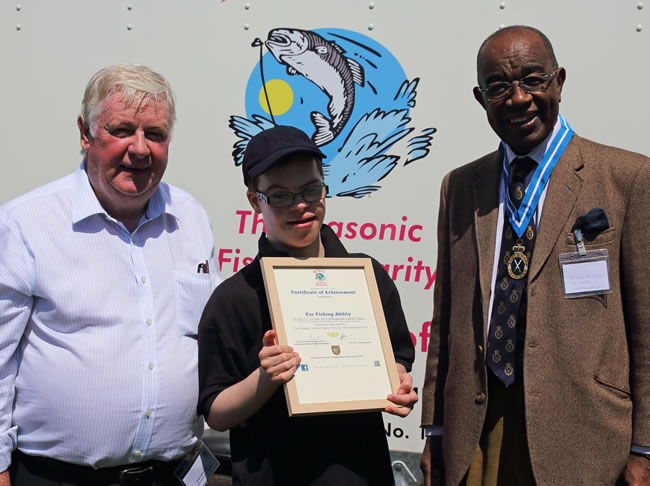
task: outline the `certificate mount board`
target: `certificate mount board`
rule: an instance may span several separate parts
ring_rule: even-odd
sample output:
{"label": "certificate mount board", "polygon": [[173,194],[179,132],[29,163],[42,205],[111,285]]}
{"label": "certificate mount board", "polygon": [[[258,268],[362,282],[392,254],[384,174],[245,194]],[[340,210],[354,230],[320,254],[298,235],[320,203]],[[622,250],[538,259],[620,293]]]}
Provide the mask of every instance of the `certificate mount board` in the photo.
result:
{"label": "certificate mount board", "polygon": [[391,404],[386,398],[388,394],[397,392],[399,380],[389,335],[370,258],[315,258],[299,259],[288,257],[264,257],[261,261],[265,287],[272,323],[280,344],[292,346],[301,357],[301,364],[293,379],[284,385],[289,415],[298,415],[380,410]]}

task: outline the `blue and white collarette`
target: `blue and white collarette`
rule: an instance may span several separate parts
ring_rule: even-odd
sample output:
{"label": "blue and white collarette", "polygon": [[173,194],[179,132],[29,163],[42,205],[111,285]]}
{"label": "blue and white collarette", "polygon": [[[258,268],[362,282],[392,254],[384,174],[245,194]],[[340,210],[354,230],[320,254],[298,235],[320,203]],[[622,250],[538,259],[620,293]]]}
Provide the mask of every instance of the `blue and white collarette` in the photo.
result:
{"label": "blue and white collarette", "polygon": [[[534,172],[525,192],[523,200],[518,210],[508,196],[506,199],[505,212],[511,225],[518,237],[522,236],[534,215],[541,196],[553,170],[563,153],[574,133],[567,121],[560,115],[558,115],[560,125],[558,131],[553,135],[541,161]],[[501,142],[499,149],[503,156],[502,179],[505,188],[509,186],[509,169],[504,142]]]}

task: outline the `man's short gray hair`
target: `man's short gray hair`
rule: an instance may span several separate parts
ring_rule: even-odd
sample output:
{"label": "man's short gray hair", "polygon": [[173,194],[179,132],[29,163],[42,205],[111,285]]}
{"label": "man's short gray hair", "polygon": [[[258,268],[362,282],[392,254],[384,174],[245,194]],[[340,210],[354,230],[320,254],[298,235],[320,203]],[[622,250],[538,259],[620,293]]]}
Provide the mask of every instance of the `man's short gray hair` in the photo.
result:
{"label": "man's short gray hair", "polygon": [[[510,25],[512,26],[503,27],[489,35],[482,43],[478,51],[476,60],[477,68],[477,79],[480,74],[480,64],[483,51],[488,42],[497,37],[511,31],[528,31],[537,35],[542,41],[553,66],[557,68],[558,64],[552,44],[548,37],[541,31],[533,27],[526,25]],[[478,83],[480,84],[481,80],[479,78]]]}
{"label": "man's short gray hair", "polygon": [[145,101],[152,99],[156,102],[166,100],[168,104],[169,119],[168,124],[170,133],[176,120],[175,101],[175,96],[169,83],[163,76],[142,65],[132,64],[122,64],[103,68],[90,78],[85,90],[80,115],[84,123],[89,127],[91,134],[95,135],[95,122],[102,109],[103,102],[117,91],[121,93],[127,106],[135,104],[137,111]]}

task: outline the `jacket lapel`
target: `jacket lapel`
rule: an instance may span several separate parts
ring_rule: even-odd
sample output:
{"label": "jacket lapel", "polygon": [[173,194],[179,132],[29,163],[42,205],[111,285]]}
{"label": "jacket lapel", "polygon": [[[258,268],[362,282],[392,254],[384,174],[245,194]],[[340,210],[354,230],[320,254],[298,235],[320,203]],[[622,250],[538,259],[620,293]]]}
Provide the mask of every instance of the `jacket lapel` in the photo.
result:
{"label": "jacket lapel", "polygon": [[487,157],[484,163],[478,166],[476,173],[476,178],[473,185],[474,211],[474,222],[476,230],[476,242],[478,253],[479,276],[482,299],[482,307],[484,319],[484,337],[489,317],[488,312],[491,287],[491,280],[494,261],[496,233],[499,205],[499,186],[502,163],[502,155],[497,151]]}
{"label": "jacket lapel", "polygon": [[577,172],[583,165],[579,147],[578,135],[574,135],[573,139],[568,144],[563,155],[554,169],[550,178],[534,248],[529,277],[529,281],[533,280],[546,262],[557,243],[559,238],[563,236],[562,231],[574,207],[582,185],[582,180]]}

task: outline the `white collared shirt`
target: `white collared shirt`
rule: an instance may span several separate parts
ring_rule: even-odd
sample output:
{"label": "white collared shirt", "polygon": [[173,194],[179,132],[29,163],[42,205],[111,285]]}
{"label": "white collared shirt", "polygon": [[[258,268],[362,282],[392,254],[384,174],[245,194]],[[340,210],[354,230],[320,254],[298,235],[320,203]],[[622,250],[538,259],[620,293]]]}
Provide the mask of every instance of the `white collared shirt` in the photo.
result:
{"label": "white collared shirt", "polygon": [[[12,450],[17,446],[22,452],[95,467],[104,467],[151,459],[172,459],[184,454],[202,432],[203,422],[195,413],[198,395],[197,326],[205,303],[220,279],[214,258],[214,244],[210,222],[202,206],[189,194],[161,182],[149,201],[146,213],[133,233],[105,212],[95,196],[83,166],[76,172],[24,195],[0,207],[0,397],[0,472],[8,467]],[[197,273],[198,264],[208,260],[211,273]]]}

